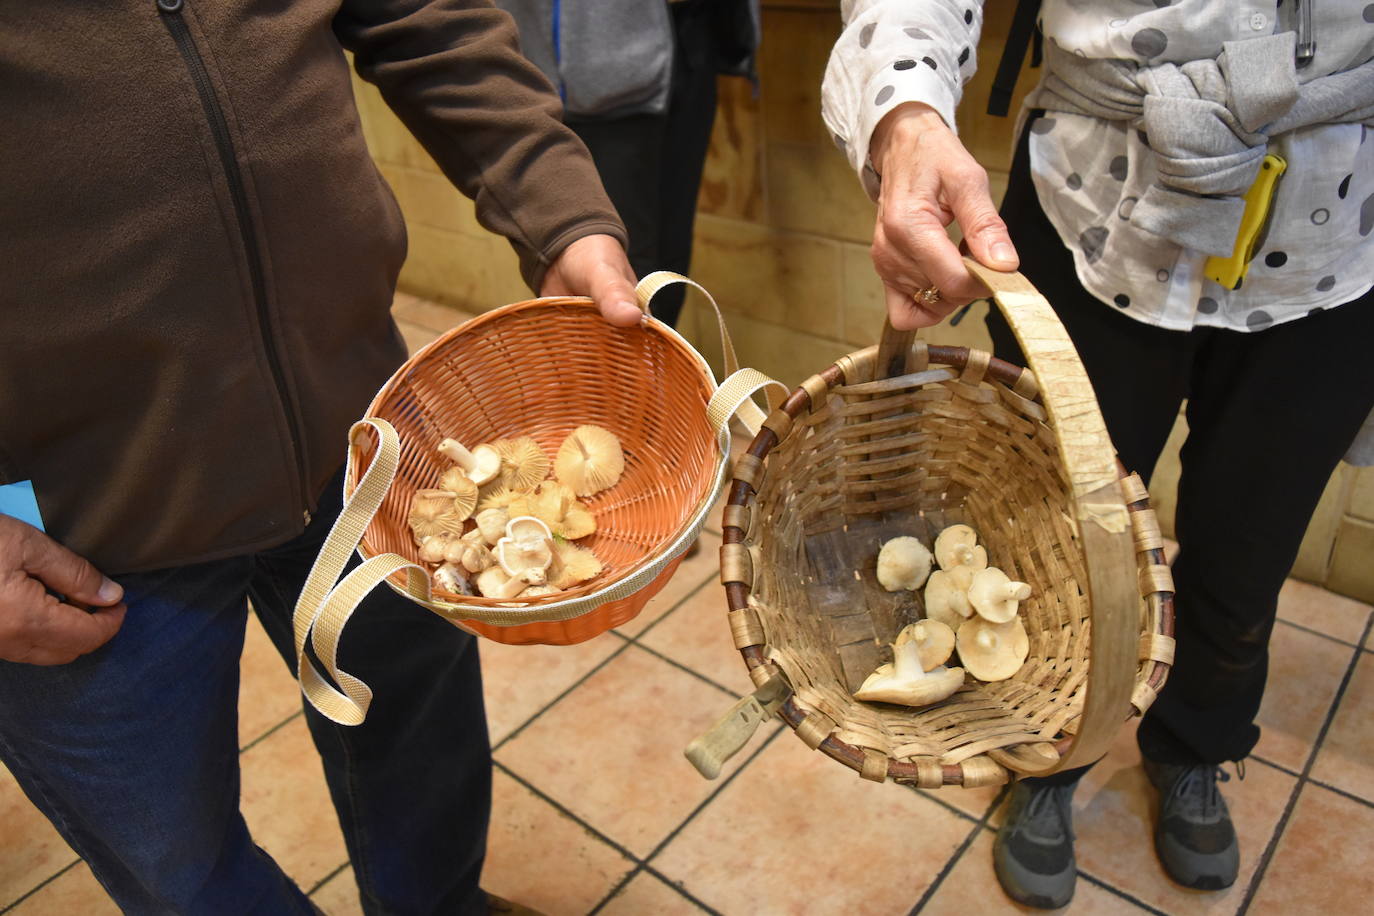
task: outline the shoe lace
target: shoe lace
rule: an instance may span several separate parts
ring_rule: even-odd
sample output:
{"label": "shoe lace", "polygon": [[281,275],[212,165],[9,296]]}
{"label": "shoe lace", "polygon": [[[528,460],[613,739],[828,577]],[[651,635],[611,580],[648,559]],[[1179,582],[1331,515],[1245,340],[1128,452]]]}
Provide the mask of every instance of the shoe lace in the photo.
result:
{"label": "shoe lace", "polygon": [[1219,809],[1222,802],[1217,782],[1229,782],[1231,777],[1219,765],[1209,764],[1200,764],[1184,769],[1175,782],[1171,794],[1176,799],[1192,798],[1198,803],[1204,816],[1213,816]]}
{"label": "shoe lace", "polygon": [[1050,820],[1057,822],[1058,826],[1066,831],[1071,841],[1075,836],[1072,819],[1069,815],[1074,785],[1051,785],[1031,793],[1026,806],[1024,817],[1027,823],[1048,826]]}

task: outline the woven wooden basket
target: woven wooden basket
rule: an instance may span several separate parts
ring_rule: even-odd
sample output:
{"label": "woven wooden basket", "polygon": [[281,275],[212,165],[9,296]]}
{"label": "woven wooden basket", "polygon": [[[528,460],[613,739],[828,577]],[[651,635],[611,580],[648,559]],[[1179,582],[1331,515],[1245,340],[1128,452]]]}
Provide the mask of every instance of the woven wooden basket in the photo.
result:
{"label": "woven wooden basket", "polygon": [[[755,430],[764,416],[748,397],[769,380],[751,370],[738,370],[723,320],[720,324],[729,377],[719,388],[706,361],[671,328],[647,315],[649,301],[661,287],[687,279],[662,272],[645,278],[636,289],[647,317],[634,329],[607,325],[589,298],[542,298],[496,308],[448,332],[412,356],[383,387],[350,435],[344,510],[328,538],[298,602],[294,618],[301,681],[308,697],[323,713],[339,722],[361,722],[372,691],[335,665],[336,644],[348,619],[367,592],[382,582],[465,630],[501,643],[567,645],[587,640],[633,618],[669,579],[704,524],[727,479],[728,421],[736,413]],[[625,470],[616,485],[586,500],[597,522],[597,532],[577,543],[594,551],[604,571],[584,584],[549,597],[509,601],[449,594],[434,589],[408,525],[409,506],[417,489],[434,487],[447,465],[435,448],[447,436],[473,445],[506,437],[533,436],[550,457],[573,428],[590,422],[615,432],[624,449]],[[335,585],[355,547],[365,562]],[[307,635],[329,677],[322,676],[304,650]]]}
{"label": "woven wooden basket", "polygon": [[[757,688],[687,752],[703,775],[713,776],[762,719],[776,710],[804,742],[877,782],[887,779],[926,787],[995,785],[1015,774],[1040,775],[1098,760],[1125,718],[1147,709],[1165,679],[1173,654],[1172,586],[1158,526],[1139,478],[1121,472],[1080,360],[1050,307],[1021,275],[968,266],[989,286],[1028,357],[1028,371],[968,348],[930,346],[886,329],[882,345],[849,355],[803,383],[767,421],[738,465],[723,523],[722,569],[732,633]],[[966,677],[965,688],[943,703],[920,709],[856,701],[850,691],[891,654],[887,647],[902,626],[924,615],[920,593],[885,591],[874,579],[879,544],[898,535],[915,534],[928,544],[943,526],[968,523],[978,531],[991,562],[1034,589],[1021,608],[1031,647],[1027,661],[1010,680],[985,684]]]}

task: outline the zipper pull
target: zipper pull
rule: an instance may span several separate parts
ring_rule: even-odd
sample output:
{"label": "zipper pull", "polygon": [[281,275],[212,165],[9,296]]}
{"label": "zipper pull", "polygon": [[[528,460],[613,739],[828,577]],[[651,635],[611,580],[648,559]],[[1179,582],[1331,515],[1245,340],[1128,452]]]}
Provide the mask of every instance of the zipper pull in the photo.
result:
{"label": "zipper pull", "polygon": [[164,14],[179,14],[183,6],[183,0],[155,0],[158,10]]}

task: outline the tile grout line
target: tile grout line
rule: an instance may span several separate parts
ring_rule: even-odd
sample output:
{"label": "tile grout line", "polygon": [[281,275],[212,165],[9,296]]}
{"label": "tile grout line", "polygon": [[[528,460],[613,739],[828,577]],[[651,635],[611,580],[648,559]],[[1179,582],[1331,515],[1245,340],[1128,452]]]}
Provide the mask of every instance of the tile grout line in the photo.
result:
{"label": "tile grout line", "polygon": [[312,896],[328,882],[340,874],[351,864],[350,860],[346,858],[343,863],[339,865],[316,882],[306,893],[307,896]]}
{"label": "tile grout line", "polygon": [[1010,790],[1008,783],[989,805],[980,818],[976,819],[972,828],[958,847],[951,855],[935,878],[910,910],[907,916],[915,916],[926,906],[967,851],[987,826],[990,818]]}
{"label": "tile grout line", "polygon": [[1249,909],[1295,808],[1303,788],[1309,781],[1311,771],[1321,750],[1363,652],[1359,647],[1365,644],[1374,625],[1374,614],[1367,621],[1358,645],[1352,653],[1344,675],[1296,784],[1290,794],[1282,814],[1247,887],[1245,895],[1236,916],[1245,916]]}
{"label": "tile grout line", "polygon": [[[623,644],[532,715],[493,746],[491,750],[493,755],[501,748],[525,730],[573,691],[623,653],[631,646],[646,648],[637,643],[637,637],[631,637],[612,629],[609,633],[622,640]],[[712,576],[708,576],[703,582],[684,595],[643,631],[647,632],[676,610],[709,581]]]}
{"label": "tile grout line", "polygon": [[1309,626],[1281,618],[1276,618],[1276,622],[1308,634],[1313,635],[1349,648],[1361,649],[1361,644],[1342,639]]}
{"label": "tile grout line", "polygon": [[238,754],[241,756],[248,751],[271,736],[297,718],[303,717],[304,713],[303,708],[298,710],[268,729],[240,748]]}
{"label": "tile grout line", "polygon": [[687,891],[679,883],[672,880],[666,875],[646,862],[642,865],[642,870],[652,875],[670,887],[686,899],[699,907],[705,912],[717,916],[723,916],[720,912],[711,907]]}
{"label": "tile grout line", "polygon": [[53,874],[7,905],[0,909],[0,915],[9,912],[50,884],[80,864],[83,860],[79,857]]}
{"label": "tile grout line", "polygon": [[592,825],[507,766],[499,761],[493,761],[493,769],[500,771],[512,779],[567,818],[610,847],[634,864],[636,871],[642,860],[628,849]]}
{"label": "tile grout line", "polygon": [[679,888],[661,873],[650,866],[651,861],[670,844],[693,819],[710,804],[768,747],[784,729],[779,726],[722,782],[690,812],[684,817],[682,821],[641,860],[636,859],[636,868],[611,890],[607,895],[587,916],[592,916],[603,908],[637,875],[647,869],[668,883],[689,899],[711,913],[718,912]]}
{"label": "tile grout line", "polygon": [[1092,884],[1156,916],[1169,916],[1168,912],[1155,907],[1127,892],[1087,872],[1079,870],[1078,875]]}

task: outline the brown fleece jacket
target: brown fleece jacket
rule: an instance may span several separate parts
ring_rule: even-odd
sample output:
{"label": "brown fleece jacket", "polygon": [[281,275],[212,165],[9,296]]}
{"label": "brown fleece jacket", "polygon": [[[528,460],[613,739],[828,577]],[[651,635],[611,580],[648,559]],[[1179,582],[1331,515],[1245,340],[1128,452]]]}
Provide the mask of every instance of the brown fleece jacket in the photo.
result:
{"label": "brown fleece jacket", "polygon": [[388,308],[406,247],[402,216],[367,153],[351,91],[345,48],[458,187],[474,198],[483,225],[510,238],[532,287],[562,248],[587,233],[625,235],[583,146],[559,121],[559,103],[543,76],[519,55],[514,24],[487,3],[438,0],[110,0],[0,6],[0,483],[31,478],[50,534],[109,573],[139,571],[230,556],[278,544],[298,534],[327,481],[343,462],[348,427],[406,355]]}

